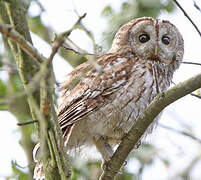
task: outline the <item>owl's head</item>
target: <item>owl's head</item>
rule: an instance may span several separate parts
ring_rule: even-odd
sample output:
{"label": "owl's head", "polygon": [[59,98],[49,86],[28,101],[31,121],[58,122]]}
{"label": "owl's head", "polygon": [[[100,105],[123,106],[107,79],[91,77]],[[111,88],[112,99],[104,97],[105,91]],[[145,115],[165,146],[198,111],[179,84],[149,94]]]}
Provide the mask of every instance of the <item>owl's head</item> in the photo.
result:
{"label": "owl's head", "polygon": [[111,52],[122,53],[130,52],[141,59],[148,61],[153,62],[159,63],[165,66],[171,65],[177,66],[174,68],[178,68],[178,66],[181,62],[183,57],[184,50],[184,46],[183,39],[180,33],[176,27],[168,21],[165,20],[155,19],[147,17],[139,18],[133,20],[121,27],[115,36],[114,40],[112,45]]}

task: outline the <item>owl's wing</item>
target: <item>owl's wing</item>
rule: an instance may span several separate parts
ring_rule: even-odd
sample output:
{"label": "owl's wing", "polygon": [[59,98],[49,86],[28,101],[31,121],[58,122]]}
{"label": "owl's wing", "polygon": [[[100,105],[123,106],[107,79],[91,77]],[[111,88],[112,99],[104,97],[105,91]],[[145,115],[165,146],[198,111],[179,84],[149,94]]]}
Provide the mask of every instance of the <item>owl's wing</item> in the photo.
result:
{"label": "owl's wing", "polygon": [[98,58],[97,62],[101,67],[101,71],[96,70],[94,66],[87,62],[79,66],[67,76],[67,80],[62,84],[62,94],[61,103],[58,110],[58,115],[59,123],[64,134],[64,135],[68,135],[71,131],[75,122],[90,114],[92,112],[103,106],[107,97],[115,91],[122,87],[127,81],[132,71],[135,60],[129,60],[126,58],[118,55],[112,54],[107,54]]}

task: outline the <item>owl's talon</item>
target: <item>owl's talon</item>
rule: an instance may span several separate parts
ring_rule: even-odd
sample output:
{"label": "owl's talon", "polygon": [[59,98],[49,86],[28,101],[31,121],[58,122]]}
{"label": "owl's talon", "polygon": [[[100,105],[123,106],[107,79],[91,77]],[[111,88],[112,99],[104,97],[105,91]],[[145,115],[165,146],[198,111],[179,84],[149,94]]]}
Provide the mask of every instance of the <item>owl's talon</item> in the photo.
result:
{"label": "owl's talon", "polygon": [[138,141],[134,147],[136,149],[138,149],[141,145],[141,141]]}
{"label": "owl's talon", "polygon": [[123,166],[126,166],[127,165],[127,161],[124,161],[123,164]]}
{"label": "owl's talon", "polygon": [[[106,161],[104,160],[101,165],[101,169],[104,171],[107,169],[111,171],[113,171],[113,170],[108,164],[109,161]],[[121,169],[118,171],[114,171],[119,174],[123,174],[123,171]],[[124,161],[123,166],[126,166],[127,165],[127,161]]]}

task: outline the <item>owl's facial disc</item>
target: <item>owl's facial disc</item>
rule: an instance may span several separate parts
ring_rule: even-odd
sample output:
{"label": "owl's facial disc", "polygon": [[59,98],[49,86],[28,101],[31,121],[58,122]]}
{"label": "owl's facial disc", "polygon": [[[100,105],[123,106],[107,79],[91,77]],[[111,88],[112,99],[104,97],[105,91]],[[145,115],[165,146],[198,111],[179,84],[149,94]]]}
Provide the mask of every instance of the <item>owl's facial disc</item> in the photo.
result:
{"label": "owl's facial disc", "polygon": [[155,49],[156,45],[156,35],[155,31],[154,20],[152,19],[150,19],[146,21],[141,21],[139,22],[130,29],[131,33],[130,40],[131,46],[133,49],[134,55],[135,53],[138,57],[142,57],[143,59],[147,59],[153,56],[154,56]]}
{"label": "owl's facial disc", "polygon": [[[142,58],[146,60],[162,64],[165,66],[167,66],[173,63],[175,62],[173,61],[178,61],[178,55],[177,53],[179,53],[183,52],[183,46],[180,46],[184,43],[183,42],[182,38],[176,27],[167,21],[161,20],[148,19],[147,21],[140,21],[131,28],[130,33],[131,31],[129,40],[131,44],[133,51],[133,53]],[[180,55],[179,56],[184,56],[182,55],[184,54]],[[180,61],[181,57],[179,57]]]}

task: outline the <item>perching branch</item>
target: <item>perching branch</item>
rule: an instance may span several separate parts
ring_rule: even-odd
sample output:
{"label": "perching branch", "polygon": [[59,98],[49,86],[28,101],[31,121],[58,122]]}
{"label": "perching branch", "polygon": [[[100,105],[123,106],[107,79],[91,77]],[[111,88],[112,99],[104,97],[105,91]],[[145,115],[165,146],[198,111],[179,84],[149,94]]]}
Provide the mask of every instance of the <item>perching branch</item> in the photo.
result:
{"label": "perching branch", "polygon": [[[197,95],[193,93],[190,93],[190,95],[195,97],[201,99],[201,96]],[[175,86],[177,84],[172,81],[172,82]]]}
{"label": "perching branch", "polygon": [[189,94],[199,88],[201,88],[201,74],[199,74],[177,85],[166,91],[161,93],[155,97],[155,98],[144,112],[139,117],[135,122],[133,126],[126,136],[125,136],[117,149],[109,162],[107,163],[106,168],[102,175],[100,179],[103,180],[110,180],[114,178],[124,162],[128,155],[135,146],[139,141],[146,130],[153,121],[156,116],[166,107],[170,104],[183,97]]}

